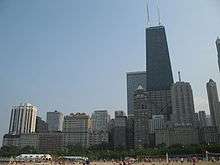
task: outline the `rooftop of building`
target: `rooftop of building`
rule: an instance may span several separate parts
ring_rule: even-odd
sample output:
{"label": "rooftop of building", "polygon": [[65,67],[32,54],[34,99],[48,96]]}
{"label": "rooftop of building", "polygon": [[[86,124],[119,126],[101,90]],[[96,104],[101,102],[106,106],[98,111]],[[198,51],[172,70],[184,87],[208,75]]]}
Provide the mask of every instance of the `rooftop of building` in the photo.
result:
{"label": "rooftop of building", "polygon": [[90,118],[88,117],[90,116],[85,113],[71,113],[71,114],[64,117],[65,119],[74,118]]}
{"label": "rooftop of building", "polygon": [[151,26],[146,28],[148,31],[148,29],[151,30],[160,29],[164,29],[165,27],[161,25],[157,26]]}
{"label": "rooftop of building", "polygon": [[143,74],[146,74],[146,71],[134,71],[132,72],[128,72],[125,74],[130,75]]}

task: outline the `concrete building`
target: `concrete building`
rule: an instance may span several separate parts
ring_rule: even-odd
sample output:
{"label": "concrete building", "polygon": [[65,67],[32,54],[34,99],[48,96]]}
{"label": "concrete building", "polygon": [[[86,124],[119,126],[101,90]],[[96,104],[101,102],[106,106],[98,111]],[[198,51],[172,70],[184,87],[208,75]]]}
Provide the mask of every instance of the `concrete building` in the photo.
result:
{"label": "concrete building", "polygon": [[218,37],[216,41],[216,44],[218,56],[218,60],[219,72],[220,70],[220,38]]}
{"label": "concrete building", "polygon": [[36,124],[37,108],[29,103],[24,103],[26,104],[21,104],[18,106],[13,106],[12,110],[11,111],[10,123],[9,128],[9,134],[18,134],[27,133],[31,133],[35,132]]}
{"label": "concrete building", "polygon": [[44,120],[43,121],[41,117],[37,116],[36,121],[36,133],[39,133],[48,132],[48,125]]}
{"label": "concrete building", "polygon": [[3,141],[2,146],[15,146],[19,147],[20,143],[20,135],[5,134],[3,137]]}
{"label": "concrete building", "polygon": [[63,132],[88,132],[89,126],[89,116],[87,114],[83,113],[78,113],[74,114],[72,113],[69,115],[64,117],[63,130]]}
{"label": "concrete building", "polygon": [[110,121],[110,117],[107,110],[96,110],[98,111],[94,111],[92,114],[91,119],[91,130],[94,131],[107,130],[108,126],[108,122]]}
{"label": "concrete building", "polygon": [[115,118],[111,120],[110,120],[108,129],[109,131],[109,142],[113,147],[114,148],[123,148],[123,149],[127,148],[127,130],[126,128],[127,124],[127,116],[124,115],[125,113],[121,111],[115,111]]}
{"label": "concrete building", "polygon": [[186,145],[195,144],[199,144],[199,139],[198,130],[191,126],[181,126],[177,127],[168,127],[160,130],[156,130],[155,137],[156,145],[166,144],[168,146],[176,145],[177,144]]}
{"label": "concrete building", "polygon": [[109,134],[108,129],[108,124],[110,120],[110,115],[109,115],[107,110],[96,110],[98,111],[94,111],[91,117],[91,129],[89,131],[89,146],[91,146],[105,144],[109,143],[109,139],[108,138]]}
{"label": "concrete building", "polygon": [[114,123],[113,134],[114,148],[126,148],[127,146],[127,140],[126,142],[127,136],[126,134],[127,132],[126,128],[127,124],[127,117],[123,111],[115,111],[115,116]]}
{"label": "concrete building", "polygon": [[126,132],[127,136],[127,141],[126,139],[127,143],[127,148],[132,149],[134,148],[134,115],[132,114],[133,115],[129,115],[128,117],[126,129],[127,129],[127,134]]}
{"label": "concrete building", "polygon": [[217,87],[216,83],[215,83],[211,78],[207,84],[206,83],[208,97],[209,103],[210,114],[211,114],[212,125],[218,127],[219,130],[220,128],[220,106],[218,94]]}
{"label": "concrete building", "polygon": [[161,129],[165,126],[165,122],[164,117],[163,115],[154,115],[153,114],[152,119],[149,120],[149,129],[150,133],[155,133],[155,130]]}
{"label": "concrete building", "polygon": [[137,72],[131,72],[127,73],[127,114],[129,115],[133,114],[134,108],[133,102],[134,98],[133,98],[135,90],[137,89],[140,84],[146,91],[146,71],[139,71]]}
{"label": "concrete building", "polygon": [[57,111],[53,111],[55,112],[47,112],[47,117],[48,131],[51,132],[61,132],[62,130],[63,125],[63,121],[64,117],[62,113]]}
{"label": "concrete building", "polygon": [[192,89],[190,83],[186,82],[182,82],[181,80],[172,85],[171,89],[172,107],[172,121],[175,123],[185,125],[183,124],[187,125],[191,124],[192,125],[194,123],[193,116],[195,112],[194,105],[193,94]]}
{"label": "concrete building", "polygon": [[63,140],[63,133],[59,132],[50,132],[46,133],[40,133],[39,136],[39,149],[40,151],[45,153],[46,152],[52,152],[57,151],[62,149],[64,145]]}
{"label": "concrete building", "polygon": [[20,136],[19,143],[19,147],[23,148],[24,147],[30,146],[36,148],[34,149],[39,149],[39,133],[31,133],[27,134],[21,134]]}
{"label": "concrete building", "polygon": [[204,111],[200,111],[198,112],[199,118],[199,123],[200,127],[206,127],[207,126],[206,119],[206,112]]}
{"label": "concrete building", "polygon": [[149,112],[147,108],[148,108],[146,102],[146,94],[142,86],[139,86],[135,92],[134,97],[134,147],[137,148],[143,148],[149,145]]}
{"label": "concrete building", "polygon": [[210,115],[206,115],[206,120],[207,126],[214,126],[212,125],[211,116]]}
{"label": "concrete building", "polygon": [[217,127],[209,126],[205,127],[204,127],[199,130],[199,140],[201,144],[220,144],[220,134],[217,133]]}
{"label": "concrete building", "polygon": [[76,146],[85,148],[88,147],[89,143],[88,145],[89,141],[89,132],[63,132],[63,140],[64,146]]}
{"label": "concrete building", "polygon": [[89,117],[87,114],[83,113],[79,113],[73,114],[73,113],[68,116],[65,116],[64,119],[63,127],[64,137],[64,142],[65,146],[72,145],[79,145],[84,147],[88,146],[89,124]]}
{"label": "concrete building", "polygon": [[101,130],[97,131],[90,131],[89,134],[89,146],[93,146],[97,145],[108,144],[109,142],[109,132],[106,130]]}
{"label": "concrete building", "polygon": [[115,112],[115,118],[118,118],[126,116],[125,112],[120,110],[116,111]]}
{"label": "concrete building", "polygon": [[193,116],[193,126],[196,127],[200,127],[199,118],[199,117],[198,113],[194,113]]}

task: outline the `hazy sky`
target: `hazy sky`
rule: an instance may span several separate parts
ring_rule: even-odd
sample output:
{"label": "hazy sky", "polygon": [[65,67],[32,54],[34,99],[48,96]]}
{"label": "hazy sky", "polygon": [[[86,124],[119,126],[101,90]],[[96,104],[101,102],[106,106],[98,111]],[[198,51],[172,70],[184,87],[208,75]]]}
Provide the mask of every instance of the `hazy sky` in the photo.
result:
{"label": "hazy sky", "polygon": [[[71,112],[90,112],[96,109],[107,109],[111,111],[121,109],[126,111],[126,71],[145,70],[145,37],[146,17],[145,0],[16,0],[0,0],[0,106],[0,136],[7,132],[11,106],[24,102],[29,102],[39,107],[39,115],[45,118],[47,111],[59,110],[67,114]],[[177,72],[181,69],[183,81],[190,81],[194,92],[196,111],[203,110],[209,112],[205,84],[212,77],[219,85],[220,79],[217,63],[217,54],[215,46],[215,41],[220,32],[220,0],[161,0],[160,4],[162,21],[166,28],[174,77],[177,79]],[[151,15],[155,15],[156,7],[151,0],[150,7]],[[157,18],[153,17],[154,23]]]}

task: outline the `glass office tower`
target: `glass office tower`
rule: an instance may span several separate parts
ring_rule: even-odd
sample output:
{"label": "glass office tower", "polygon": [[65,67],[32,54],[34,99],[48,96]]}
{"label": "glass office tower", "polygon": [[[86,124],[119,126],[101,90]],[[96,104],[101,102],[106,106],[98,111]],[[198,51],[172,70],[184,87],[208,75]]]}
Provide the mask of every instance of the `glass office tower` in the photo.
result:
{"label": "glass office tower", "polygon": [[164,26],[155,26],[157,27],[152,27],[146,28],[146,73],[147,77],[146,90],[149,91],[169,90],[173,82],[173,78],[170,60],[167,41],[165,30]]}

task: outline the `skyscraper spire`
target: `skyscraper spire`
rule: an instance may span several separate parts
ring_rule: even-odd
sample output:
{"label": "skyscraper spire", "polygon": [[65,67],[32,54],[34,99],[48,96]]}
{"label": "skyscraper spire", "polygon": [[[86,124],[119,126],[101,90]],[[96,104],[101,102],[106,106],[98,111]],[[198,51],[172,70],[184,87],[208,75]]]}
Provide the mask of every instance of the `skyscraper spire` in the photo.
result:
{"label": "skyscraper spire", "polygon": [[149,8],[149,4],[148,0],[146,0],[146,4],[147,14],[147,26],[150,26],[150,15]]}
{"label": "skyscraper spire", "polygon": [[158,25],[161,25],[161,20],[160,11],[159,4],[159,0],[156,0],[157,5],[157,9],[158,21]]}

